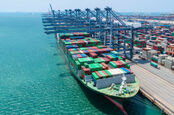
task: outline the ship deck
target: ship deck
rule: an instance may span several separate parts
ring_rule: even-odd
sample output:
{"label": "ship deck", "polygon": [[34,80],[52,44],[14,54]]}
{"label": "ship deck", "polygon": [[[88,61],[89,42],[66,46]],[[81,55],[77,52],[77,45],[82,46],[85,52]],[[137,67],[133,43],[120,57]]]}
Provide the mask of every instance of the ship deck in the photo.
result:
{"label": "ship deck", "polygon": [[135,75],[139,78],[140,82],[140,91],[156,105],[164,111],[165,113],[173,115],[174,113],[174,73],[170,70],[165,68],[165,67],[162,66],[161,65],[159,70],[151,66],[150,65],[147,61],[140,59],[137,57],[136,56],[133,62],[129,62],[131,66],[131,70],[134,71]]}
{"label": "ship deck", "polygon": [[[111,87],[99,89],[95,87],[94,88],[94,84],[95,83],[91,82],[86,83],[83,79],[82,82],[92,89],[99,92],[109,96],[114,96],[112,97],[116,96],[116,93],[119,93],[119,90],[120,84],[118,84],[116,85],[117,89],[114,88],[112,89],[109,88]],[[139,80],[136,78],[135,77],[136,82],[134,83],[129,83],[128,82],[127,87],[130,91],[130,89],[134,89],[135,91],[131,93],[124,93],[120,95],[117,95],[117,97],[120,98],[129,98],[135,96],[139,90]]]}

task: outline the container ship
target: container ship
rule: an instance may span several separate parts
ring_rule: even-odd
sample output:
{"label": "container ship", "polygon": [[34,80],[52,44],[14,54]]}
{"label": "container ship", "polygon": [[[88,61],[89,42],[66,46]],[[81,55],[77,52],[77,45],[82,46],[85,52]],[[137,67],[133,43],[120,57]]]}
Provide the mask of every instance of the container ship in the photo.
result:
{"label": "container ship", "polygon": [[134,74],[130,69],[130,65],[120,56],[118,52],[114,51],[113,49],[103,45],[101,41],[94,38],[90,37],[91,35],[89,33],[85,32],[78,32],[76,33],[67,33],[57,34],[57,41],[60,52],[65,60],[72,75],[80,82],[86,87],[92,91],[97,93],[108,97],[116,101],[117,103],[122,104],[124,100],[125,100],[136,95],[139,90],[139,82],[137,78]]}

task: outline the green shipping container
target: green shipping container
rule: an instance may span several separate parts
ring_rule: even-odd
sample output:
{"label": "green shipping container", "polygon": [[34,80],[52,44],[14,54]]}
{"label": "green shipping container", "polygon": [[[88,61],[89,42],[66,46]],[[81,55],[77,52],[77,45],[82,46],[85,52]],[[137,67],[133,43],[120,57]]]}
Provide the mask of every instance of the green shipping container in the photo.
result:
{"label": "green shipping container", "polygon": [[137,33],[137,35],[141,35],[143,33]]}
{"label": "green shipping container", "polygon": [[78,58],[78,60],[82,66],[84,63],[89,63],[94,62],[93,58],[89,57],[90,58]]}
{"label": "green shipping container", "polygon": [[111,51],[111,53],[117,55],[115,56],[119,56],[119,53],[115,51]]}
{"label": "green shipping container", "polygon": [[153,57],[152,60],[158,62],[158,59],[157,59]]}
{"label": "green shipping container", "polygon": [[73,55],[75,53],[71,51],[70,50],[70,54]]}
{"label": "green shipping container", "polygon": [[91,71],[95,71],[102,70],[103,69],[102,64],[96,63],[92,63],[94,64],[89,64],[89,67]]}
{"label": "green shipping container", "polygon": [[112,67],[117,68],[117,66],[114,62],[110,61],[109,63]]}
{"label": "green shipping container", "polygon": [[130,69],[130,65],[126,64],[125,67],[128,67],[126,68]]}
{"label": "green shipping container", "polygon": [[97,58],[93,60],[95,61],[93,62],[98,63],[102,63],[106,61],[102,58]]}
{"label": "green shipping container", "polygon": [[172,34],[173,38],[174,36],[174,31]]}
{"label": "green shipping container", "polygon": [[101,77],[106,78],[106,75],[101,71],[97,71],[103,76]]}
{"label": "green shipping container", "polygon": [[158,66],[156,63],[152,62],[149,63],[154,67],[157,68]]}
{"label": "green shipping container", "polygon": [[101,49],[105,46],[101,45],[96,46],[100,49]]}
{"label": "green shipping container", "polygon": [[87,69],[89,67],[87,63],[84,63],[84,65]]}
{"label": "green shipping container", "polygon": [[75,61],[75,64],[78,68],[79,70],[81,68],[80,63],[77,61]]}
{"label": "green shipping container", "polygon": [[79,49],[81,50],[87,50],[87,48],[83,47],[81,48]]}
{"label": "green shipping container", "polygon": [[118,59],[123,60],[119,55],[118,58]]}
{"label": "green shipping container", "polygon": [[125,61],[121,60],[126,66],[127,63]]}
{"label": "green shipping container", "polygon": [[109,76],[110,78],[112,75],[108,70],[104,70]]}
{"label": "green shipping container", "polygon": [[98,80],[99,79],[98,75],[94,72],[93,71],[92,76],[95,80]]}

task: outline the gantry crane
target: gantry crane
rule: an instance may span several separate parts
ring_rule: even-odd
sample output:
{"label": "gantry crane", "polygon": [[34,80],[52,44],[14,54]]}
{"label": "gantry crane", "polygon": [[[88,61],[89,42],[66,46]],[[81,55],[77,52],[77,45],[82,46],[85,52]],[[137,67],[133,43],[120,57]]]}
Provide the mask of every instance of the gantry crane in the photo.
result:
{"label": "gantry crane", "polygon": [[[134,30],[138,29],[131,26],[126,25],[124,21],[120,18],[120,15],[116,12],[111,9],[113,8],[107,7],[103,10],[99,8],[95,8],[94,10],[87,8],[85,10],[77,9],[71,10],[73,9],[67,9],[64,11],[57,10],[57,11],[52,8],[51,4],[50,3],[50,8],[51,12],[46,14],[43,14],[43,16],[42,20],[44,24],[45,33],[48,34],[55,33],[53,34],[61,33],[82,32],[89,32],[92,36],[93,37],[102,41],[104,45],[115,49],[126,57],[131,60],[133,57],[134,34]],[[126,43],[129,42],[129,44]]]}

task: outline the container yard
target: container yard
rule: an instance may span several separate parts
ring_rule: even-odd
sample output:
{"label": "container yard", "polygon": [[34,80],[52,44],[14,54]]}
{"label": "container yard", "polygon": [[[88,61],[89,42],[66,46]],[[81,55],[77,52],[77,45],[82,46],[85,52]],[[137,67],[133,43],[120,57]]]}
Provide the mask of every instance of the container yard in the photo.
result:
{"label": "container yard", "polygon": [[[174,35],[174,31],[173,26],[168,27],[160,26],[155,26],[153,30],[144,32],[142,30],[141,32],[137,32],[137,36],[135,38],[135,47],[141,48],[140,51],[139,57],[146,60],[152,61],[157,64],[159,64],[169,69],[173,70],[174,68]],[[137,42],[138,40],[138,44]]]}
{"label": "container yard", "polygon": [[[140,30],[136,31],[135,39],[134,44],[134,55],[135,53],[134,59],[135,65],[131,66],[136,75],[138,75],[140,80],[141,85],[140,86],[140,91],[155,104],[158,106],[168,114],[174,114],[174,109],[173,96],[170,94],[173,94],[174,78],[174,60],[173,48],[174,38],[174,25],[171,23],[164,23],[158,22],[158,19],[156,19],[156,21],[150,21],[147,19],[153,19],[155,20],[155,17],[151,16],[152,17],[146,17],[145,21],[141,20],[137,20],[143,25],[153,25],[153,29],[149,30]],[[170,22],[172,22],[171,19],[167,19],[170,17],[161,17],[162,20],[166,19]],[[160,17],[161,16],[157,17],[156,18],[160,18]]]}
{"label": "container yard", "polygon": [[[60,46],[67,58],[70,71],[74,71],[74,75],[84,83],[84,84],[93,89],[104,94],[111,102],[116,102],[117,107],[121,109],[125,115],[127,114],[122,106],[122,102],[109,97],[115,95],[126,99],[129,93],[130,97],[136,94],[130,94],[139,90],[138,85],[140,80],[140,92],[157,106],[166,114],[174,114],[174,99],[172,94],[174,94],[174,57],[174,25],[161,25],[161,23],[151,23],[147,21],[137,21],[134,16],[131,21],[136,21],[136,25],[139,22],[141,26],[137,27],[133,25],[129,26],[130,16],[123,17],[108,7],[103,10],[96,8],[94,10],[86,9],[83,11],[80,9],[60,11],[56,12],[50,4],[51,11],[47,14],[43,14],[43,22],[46,35],[47,34],[54,34]],[[120,92],[119,88],[123,88],[126,89]],[[137,88],[128,87],[133,85]],[[111,91],[115,87],[115,91]]]}

